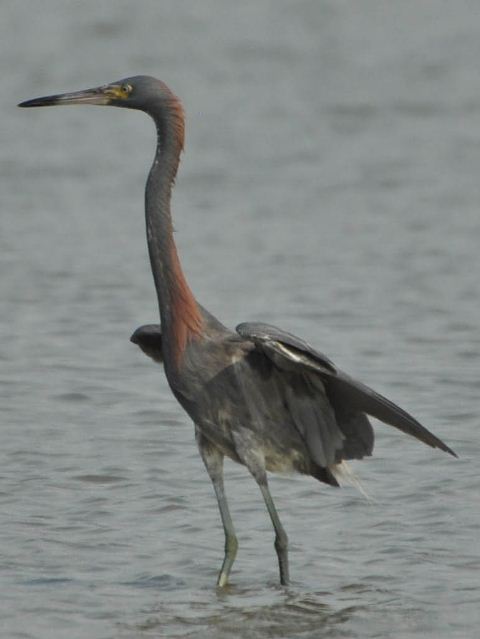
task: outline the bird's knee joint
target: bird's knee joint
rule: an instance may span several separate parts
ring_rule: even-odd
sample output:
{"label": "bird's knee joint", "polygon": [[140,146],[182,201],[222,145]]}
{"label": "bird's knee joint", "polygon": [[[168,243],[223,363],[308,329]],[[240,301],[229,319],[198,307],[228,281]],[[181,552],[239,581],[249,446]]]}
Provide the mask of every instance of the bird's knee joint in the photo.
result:
{"label": "bird's knee joint", "polygon": [[225,543],[225,553],[229,555],[236,555],[238,548],[238,541],[236,536],[232,535],[227,537]]}
{"label": "bird's knee joint", "polygon": [[288,548],[288,537],[286,533],[282,531],[282,532],[278,533],[275,538],[275,547],[277,551],[286,551]]}

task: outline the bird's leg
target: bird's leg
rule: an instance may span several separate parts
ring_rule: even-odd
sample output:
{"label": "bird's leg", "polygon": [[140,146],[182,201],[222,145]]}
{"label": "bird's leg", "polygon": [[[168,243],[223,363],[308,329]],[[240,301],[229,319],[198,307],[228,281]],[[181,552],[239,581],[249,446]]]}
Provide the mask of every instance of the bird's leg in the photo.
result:
{"label": "bird's leg", "polygon": [[283,585],[288,585],[289,581],[288,546],[288,537],[282,525],[269,490],[264,457],[261,451],[261,443],[253,436],[250,429],[242,429],[238,428],[232,433],[235,443],[235,449],[241,460],[251,473],[260,488],[275,531],[275,548],[279,562],[280,582]]}
{"label": "bird's leg", "polygon": [[280,574],[280,583],[283,585],[289,585],[289,579],[288,546],[288,537],[281,523],[268,486],[266,475],[264,480],[258,482],[261,491],[267,508],[273,525],[275,530],[275,548],[278,558]]}
{"label": "bird's leg", "polygon": [[224,490],[223,473],[223,454],[216,448],[210,444],[196,427],[196,437],[199,450],[207,471],[211,479],[217,499],[225,535],[225,551],[224,560],[217,581],[217,587],[223,587],[227,585],[230,572],[235,559],[238,547],[238,543]]}
{"label": "bird's leg", "polygon": [[217,581],[218,587],[223,587],[227,585],[230,572],[236,556],[238,547],[238,542],[229,510],[227,501],[224,493],[223,478],[221,475],[218,479],[212,479],[213,484],[217,499],[224,529],[225,537],[225,552],[224,559]]}

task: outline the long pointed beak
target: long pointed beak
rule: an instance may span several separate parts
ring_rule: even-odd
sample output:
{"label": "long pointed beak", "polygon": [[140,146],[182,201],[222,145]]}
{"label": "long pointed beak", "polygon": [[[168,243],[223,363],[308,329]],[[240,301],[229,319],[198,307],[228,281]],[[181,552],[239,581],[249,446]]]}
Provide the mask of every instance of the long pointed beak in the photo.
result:
{"label": "long pointed beak", "polygon": [[22,107],[38,107],[58,105],[72,105],[81,104],[108,105],[113,97],[115,97],[113,87],[105,86],[74,92],[48,96],[36,98],[22,102],[17,106]]}

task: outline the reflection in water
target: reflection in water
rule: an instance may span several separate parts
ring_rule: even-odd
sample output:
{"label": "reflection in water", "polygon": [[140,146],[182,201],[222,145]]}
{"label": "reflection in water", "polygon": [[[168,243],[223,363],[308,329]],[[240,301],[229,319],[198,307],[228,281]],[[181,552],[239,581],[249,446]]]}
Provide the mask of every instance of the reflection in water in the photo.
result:
{"label": "reflection in water", "polygon": [[194,593],[189,590],[185,599],[176,597],[174,601],[163,601],[145,615],[145,619],[137,623],[121,628],[122,636],[162,636],[163,629],[169,637],[240,637],[313,637],[326,630],[330,632],[337,626],[344,624],[356,610],[356,606],[347,606],[337,611],[323,601],[321,594],[299,594],[290,589],[286,591],[276,586],[262,590],[242,589],[230,585],[225,591]]}
{"label": "reflection in water", "polygon": [[[120,637],[184,637],[243,638],[252,639],[258,637],[316,639],[320,637],[386,637],[394,627],[400,637],[402,629],[416,626],[421,609],[415,605],[406,605],[395,593],[363,584],[349,584],[339,589],[338,593],[301,591],[291,587],[285,589],[275,584],[263,589],[244,588],[229,586],[223,591],[194,591],[175,583],[175,592],[168,588],[164,579],[159,589],[159,602],[143,614],[138,622],[118,625]],[[404,615],[411,619],[406,625]]]}
{"label": "reflection in water", "polygon": [[143,618],[135,623],[118,625],[120,637],[181,637],[225,639],[235,638],[316,639],[320,637],[351,639],[358,637],[401,637],[427,626],[421,604],[403,602],[396,593],[360,584],[349,584],[340,589],[338,593],[320,592],[301,592],[291,588],[286,589],[276,585],[260,590],[230,586],[224,591],[199,591],[186,590],[184,597],[178,597],[179,591],[164,596],[158,595],[163,600],[144,613]]}

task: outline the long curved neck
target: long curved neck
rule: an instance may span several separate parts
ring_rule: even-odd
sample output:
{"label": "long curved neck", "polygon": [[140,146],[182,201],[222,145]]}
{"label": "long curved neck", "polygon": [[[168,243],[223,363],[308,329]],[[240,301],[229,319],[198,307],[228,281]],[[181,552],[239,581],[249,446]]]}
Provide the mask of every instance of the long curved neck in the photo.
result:
{"label": "long curved neck", "polygon": [[162,103],[158,108],[150,113],[154,120],[157,128],[157,148],[155,158],[147,180],[145,205],[147,240],[152,271],[158,298],[162,327],[162,339],[167,360],[178,364],[188,341],[200,334],[202,323],[201,312],[183,274],[174,240],[170,206],[172,189],[177,171],[184,140],[184,120],[183,111],[178,100],[172,95],[171,100]]}

